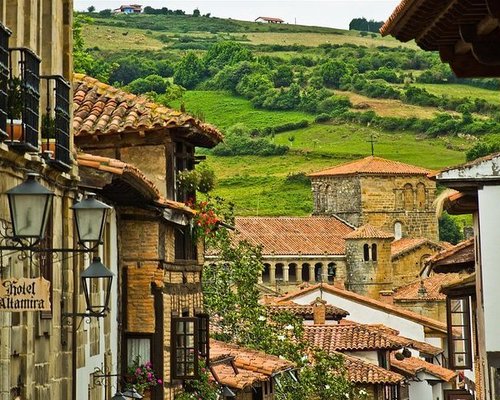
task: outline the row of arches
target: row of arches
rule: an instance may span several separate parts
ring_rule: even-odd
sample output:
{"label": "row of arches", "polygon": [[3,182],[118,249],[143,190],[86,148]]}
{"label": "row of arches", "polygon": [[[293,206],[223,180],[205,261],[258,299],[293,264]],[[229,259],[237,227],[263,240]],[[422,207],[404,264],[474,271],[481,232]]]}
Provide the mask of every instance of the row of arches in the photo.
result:
{"label": "row of arches", "polygon": [[269,284],[273,284],[277,282],[295,283],[302,282],[328,282],[333,283],[336,273],[336,265],[334,262],[324,263],[293,263],[264,263],[264,269],[262,273],[262,283]]}
{"label": "row of arches", "polygon": [[403,186],[402,204],[399,205],[405,210],[411,211],[414,210],[425,210],[428,208],[427,201],[427,189],[423,183],[418,183],[414,188],[412,184],[408,183]]}

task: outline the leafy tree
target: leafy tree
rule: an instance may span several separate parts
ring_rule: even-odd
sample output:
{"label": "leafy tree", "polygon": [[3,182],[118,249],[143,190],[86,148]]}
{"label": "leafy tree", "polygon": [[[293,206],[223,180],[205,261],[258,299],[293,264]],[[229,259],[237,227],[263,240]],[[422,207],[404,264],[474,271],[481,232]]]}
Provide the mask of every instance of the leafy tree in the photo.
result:
{"label": "leafy tree", "polygon": [[276,87],[287,87],[291,85],[293,81],[293,72],[291,67],[285,64],[281,65],[274,71],[272,76],[275,88]]}
{"label": "leafy tree", "polygon": [[193,13],[192,16],[195,17],[200,17],[200,15],[201,15],[199,10],[197,7],[194,11],[193,9]]}
{"label": "leafy tree", "polygon": [[341,79],[342,78],[350,74],[350,70],[345,62],[340,61],[336,60],[328,60],[319,66],[319,73],[322,78],[324,85],[330,87],[335,88],[339,88]]}
{"label": "leafy tree", "polygon": [[141,94],[150,92],[154,92],[158,94],[162,94],[165,93],[170,84],[168,80],[158,75],[150,75],[144,78],[140,78],[130,82],[126,89],[131,92],[137,94]]}
{"label": "leafy tree", "polygon": [[90,14],[91,13],[95,12],[95,7],[92,5],[88,7],[87,10]]}
{"label": "leafy tree", "polygon": [[236,87],[236,92],[241,95],[249,99],[253,99],[257,97],[263,95],[272,89],[273,85],[269,77],[261,73],[253,73],[243,77]]}
{"label": "leafy tree", "polygon": [[459,242],[464,239],[463,233],[457,223],[448,213],[444,212],[439,220],[439,240],[444,241],[454,244],[460,243]]}
{"label": "leafy tree", "polygon": [[97,13],[102,17],[107,18],[111,17],[112,13],[112,10],[110,9],[104,9],[102,10],[101,10]]}
{"label": "leafy tree", "polygon": [[194,52],[190,52],[177,64],[173,78],[175,83],[180,85],[188,89],[193,89],[197,84],[201,82],[204,76],[204,69],[203,64]]}
{"label": "leafy tree", "polygon": [[154,64],[151,60],[141,58],[133,54],[116,60],[117,66],[111,74],[109,80],[113,83],[120,83],[126,85],[137,79],[158,73]]}
{"label": "leafy tree", "polygon": [[500,142],[495,142],[489,143],[487,142],[481,141],[476,143],[473,147],[466,152],[466,160],[471,161],[477,159],[477,158],[486,156],[493,153],[500,152]]}
{"label": "leafy tree", "polygon": [[233,65],[243,61],[253,61],[253,56],[249,49],[236,42],[230,41],[222,41],[224,42],[219,42],[211,46],[206,53],[203,61],[205,66],[211,75],[213,75],[228,65]]}

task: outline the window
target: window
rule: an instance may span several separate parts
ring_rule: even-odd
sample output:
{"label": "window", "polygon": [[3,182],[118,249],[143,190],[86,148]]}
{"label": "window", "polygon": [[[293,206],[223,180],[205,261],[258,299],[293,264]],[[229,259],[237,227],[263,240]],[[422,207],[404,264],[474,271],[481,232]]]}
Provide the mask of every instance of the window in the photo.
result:
{"label": "window", "polygon": [[372,256],[371,254],[372,261],[377,261],[377,246],[376,244],[372,244],[371,248]]}
{"label": "window", "polygon": [[209,359],[209,314],[199,313],[197,314],[198,322],[198,333],[199,355],[205,358],[208,365]]}
{"label": "window", "polygon": [[398,240],[402,238],[403,234],[402,223],[398,221],[394,223],[394,232],[395,240]]}
{"label": "window", "polygon": [[420,210],[425,210],[426,206],[426,192],[425,185],[422,183],[418,183],[416,187],[416,201],[417,209]]}
{"label": "window", "polygon": [[364,257],[364,261],[368,261],[370,260],[370,256],[369,251],[370,249],[368,244],[364,244],[363,249]]}
{"label": "window", "polygon": [[7,93],[9,73],[9,69],[8,62],[9,62],[8,45],[10,33],[4,26],[0,24],[0,137],[4,139],[8,137],[6,130],[7,128]]}
{"label": "window", "polygon": [[448,296],[447,301],[448,344],[449,352],[449,368],[461,370],[466,369],[472,369],[471,342],[470,310],[469,297],[449,298]]}
{"label": "window", "polygon": [[175,230],[175,260],[196,260],[196,247],[194,239],[191,231],[189,226],[184,227],[177,227]]}
{"label": "window", "polygon": [[387,356],[385,351],[378,351],[378,362],[379,366],[385,369],[388,369],[388,365]]}
{"label": "window", "polygon": [[172,331],[171,348],[172,352],[171,373],[172,379],[180,379],[185,380],[198,378],[198,318],[182,317],[172,317]]}
{"label": "window", "polygon": [[318,282],[322,282],[323,280],[323,267],[322,263],[316,263],[315,266],[315,281]]}
{"label": "window", "polygon": [[327,268],[328,274],[328,281],[329,283],[333,283],[336,276],[336,264],[334,263],[329,263]]}
{"label": "window", "polygon": [[404,187],[404,209],[407,210],[413,210],[414,208],[414,196],[413,189],[412,185],[408,183]]}
{"label": "window", "polygon": [[309,282],[310,278],[310,273],[309,264],[306,263],[302,265],[302,269],[301,274],[303,283],[304,282]]}
{"label": "window", "polygon": [[399,385],[385,385],[383,388],[384,395],[383,398],[385,400],[400,400],[400,390]]}
{"label": "window", "polygon": [[266,283],[269,282],[270,282],[270,264],[264,264],[264,268],[262,274],[262,281]]}
{"label": "window", "polygon": [[128,337],[126,341],[127,349],[127,366],[132,364],[138,359],[140,363],[144,363],[151,360],[152,356],[151,351],[151,339],[148,337]]}
{"label": "window", "polygon": [[[175,142],[174,158],[175,166],[175,173],[186,170],[193,170],[195,165],[194,151],[194,147],[184,142],[177,141],[179,142]],[[176,192],[176,200],[179,201],[184,202],[191,198],[191,200],[195,198],[196,193],[184,191],[177,187]]]}

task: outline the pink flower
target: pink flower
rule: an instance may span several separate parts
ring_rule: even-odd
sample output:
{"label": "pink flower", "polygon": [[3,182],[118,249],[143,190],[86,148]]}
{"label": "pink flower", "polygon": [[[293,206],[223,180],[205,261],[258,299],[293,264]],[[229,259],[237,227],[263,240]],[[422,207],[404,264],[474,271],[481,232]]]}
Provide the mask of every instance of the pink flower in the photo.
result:
{"label": "pink flower", "polygon": [[141,368],[138,367],[135,372],[136,375],[140,375],[142,372]]}
{"label": "pink flower", "polygon": [[161,379],[158,379],[157,382],[160,386],[162,383],[163,383]]}

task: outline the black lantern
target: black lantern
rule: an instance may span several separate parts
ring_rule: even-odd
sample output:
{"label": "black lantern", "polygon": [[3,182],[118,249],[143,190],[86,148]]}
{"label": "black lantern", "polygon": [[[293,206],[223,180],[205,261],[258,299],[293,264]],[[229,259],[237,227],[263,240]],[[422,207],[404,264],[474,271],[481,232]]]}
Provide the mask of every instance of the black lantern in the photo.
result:
{"label": "black lantern", "polygon": [[121,392],[117,391],[113,397],[112,396],[111,400],[127,400],[127,396],[126,398]]}
{"label": "black lantern", "polygon": [[54,195],[54,193],[40,184],[36,180],[39,175],[35,173],[28,173],[26,181],[6,192],[8,199],[12,224],[13,236],[17,238],[35,239],[38,241],[44,238],[46,226],[49,216]]}
{"label": "black lantern", "polygon": [[[82,272],[81,277],[87,308],[90,313],[94,315],[104,315],[109,309],[109,303],[112,283],[114,275],[108,268],[101,263],[100,257],[94,257],[90,266]],[[105,291],[104,302],[102,305],[100,293],[93,296],[92,291],[92,287],[99,284],[102,280]]]}
{"label": "black lantern", "polygon": [[123,396],[130,399],[141,399],[144,397],[140,394],[139,394],[135,388],[136,387],[131,387],[133,388],[126,390],[127,391],[123,392]]}
{"label": "black lantern", "polygon": [[71,207],[74,211],[77,231],[80,243],[91,242],[100,243],[102,238],[106,214],[111,207],[95,198],[95,194],[89,193],[85,199],[77,203]]}

